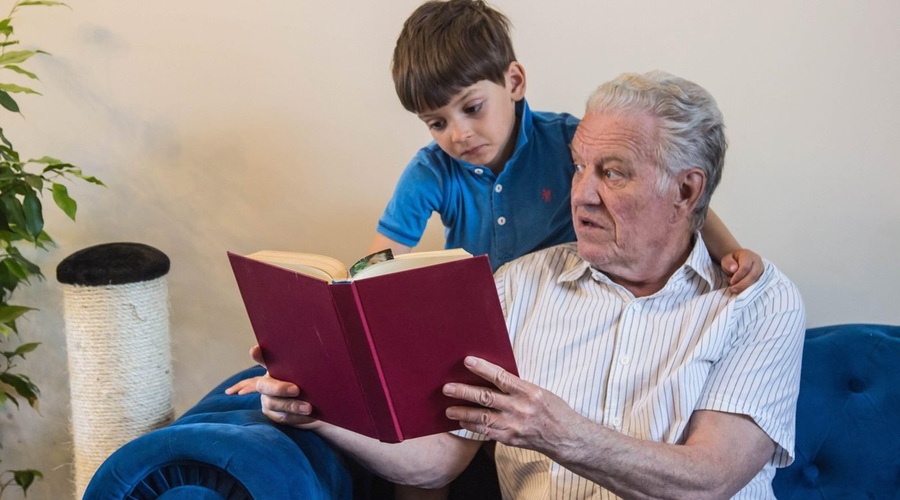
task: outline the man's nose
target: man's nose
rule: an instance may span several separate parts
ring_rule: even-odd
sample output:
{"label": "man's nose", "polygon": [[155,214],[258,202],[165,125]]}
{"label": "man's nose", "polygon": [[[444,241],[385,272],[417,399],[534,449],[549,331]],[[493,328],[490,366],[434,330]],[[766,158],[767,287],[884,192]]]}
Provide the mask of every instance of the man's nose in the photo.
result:
{"label": "man's nose", "polygon": [[600,204],[599,189],[599,180],[589,168],[573,177],[571,196],[573,203],[582,205],[589,204]]}

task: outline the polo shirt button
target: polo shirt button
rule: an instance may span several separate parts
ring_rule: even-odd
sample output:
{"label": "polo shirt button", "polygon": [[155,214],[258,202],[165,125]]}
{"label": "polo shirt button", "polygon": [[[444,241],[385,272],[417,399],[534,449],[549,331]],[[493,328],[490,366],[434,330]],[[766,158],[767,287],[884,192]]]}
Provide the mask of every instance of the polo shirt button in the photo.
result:
{"label": "polo shirt button", "polygon": [[503,224],[504,226],[506,222],[506,218],[502,216],[497,219],[497,223],[502,226]]}
{"label": "polo shirt button", "polygon": [[621,427],[621,420],[619,417],[615,417],[612,421],[613,426],[616,428],[617,428]]}
{"label": "polo shirt button", "polygon": [[476,168],[475,170],[474,168],[474,173],[478,175],[482,175],[484,171],[482,168]]}
{"label": "polo shirt button", "polygon": [[620,364],[625,365],[627,365],[630,361],[630,357],[627,355],[625,355],[620,358]]}
{"label": "polo shirt button", "polygon": [[503,186],[499,184],[498,183],[495,187],[495,191],[498,193],[502,192],[503,188]]}

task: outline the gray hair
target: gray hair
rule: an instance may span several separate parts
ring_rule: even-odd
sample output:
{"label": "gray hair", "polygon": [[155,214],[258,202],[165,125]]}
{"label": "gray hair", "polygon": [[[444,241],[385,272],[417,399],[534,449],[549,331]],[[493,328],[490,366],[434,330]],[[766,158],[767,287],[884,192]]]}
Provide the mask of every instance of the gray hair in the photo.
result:
{"label": "gray hair", "polygon": [[703,88],[692,82],[661,71],[640,74],[627,73],[599,86],[588,99],[587,112],[646,112],[657,119],[659,139],[656,154],[656,160],[662,174],[661,188],[678,172],[695,167],[701,168],[706,174],[706,185],[692,214],[692,225],[694,230],[701,228],[705,220],[711,196],[720,180],[727,146],[722,115],[713,97]]}

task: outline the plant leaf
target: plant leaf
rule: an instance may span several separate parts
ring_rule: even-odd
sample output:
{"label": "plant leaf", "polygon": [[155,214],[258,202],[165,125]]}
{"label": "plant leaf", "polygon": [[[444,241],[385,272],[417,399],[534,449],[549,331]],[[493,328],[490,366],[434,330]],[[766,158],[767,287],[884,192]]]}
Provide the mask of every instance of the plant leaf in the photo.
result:
{"label": "plant leaf", "polygon": [[3,69],[7,69],[26,76],[30,78],[35,80],[39,80],[37,75],[22,68],[16,65],[10,64],[1,67]]}
{"label": "plant leaf", "polygon": [[6,372],[4,373],[0,373],[0,382],[4,383],[13,388],[18,395],[26,399],[31,407],[35,407],[40,392],[36,385],[26,376],[21,374],[14,374]]}
{"label": "plant leaf", "polygon": [[18,6],[32,6],[36,5],[49,6],[64,6],[68,7],[68,5],[62,2],[49,0],[30,0],[26,1],[22,1],[18,3]]}
{"label": "plant leaf", "polygon": [[40,471],[31,469],[25,470],[14,470],[13,473],[16,484],[22,489],[23,495],[26,495],[28,489],[33,483],[35,479],[42,479],[43,475]]}
{"label": "plant leaf", "polygon": [[53,183],[52,188],[52,195],[55,203],[70,219],[75,220],[77,208],[77,203],[69,195],[65,185],[57,183]]}
{"label": "plant leaf", "polygon": [[42,156],[44,157],[33,159],[29,159],[27,163],[36,163],[45,164],[51,166],[57,166],[65,163],[53,157],[47,156]]}
{"label": "plant leaf", "polygon": [[[12,148],[13,147],[9,140],[6,137],[4,133],[2,128],[0,128],[0,139],[4,144],[10,148]],[[15,155],[18,156],[18,154]]]}
{"label": "plant leaf", "polygon": [[0,55],[0,65],[15,64],[20,63],[26,61],[30,58],[37,53],[42,51],[26,50],[20,50],[18,51],[10,51]]}
{"label": "plant leaf", "polygon": [[0,105],[6,109],[13,112],[18,113],[19,109],[18,105],[12,97],[8,93],[0,91]]}
{"label": "plant leaf", "polygon": [[20,201],[12,194],[8,193],[0,196],[0,204],[1,202],[9,225],[14,232],[21,231],[25,224],[24,211]]}
{"label": "plant leaf", "polygon": [[4,391],[5,392],[0,392],[0,403],[6,403],[4,402],[9,401],[16,405],[17,410],[20,406],[17,399],[13,395],[9,393]]}
{"label": "plant leaf", "polygon": [[14,84],[8,84],[0,83],[0,90],[7,92],[16,93],[22,93],[35,94],[40,95],[40,93],[32,89]]}
{"label": "plant leaf", "polygon": [[0,323],[7,324],[11,323],[24,314],[35,309],[27,306],[4,305],[0,305]]}
{"label": "plant leaf", "polygon": [[15,355],[25,359],[24,355],[35,350],[41,343],[36,342],[28,343],[20,345],[15,351]]}
{"label": "plant leaf", "polygon": [[23,205],[26,229],[33,237],[37,237],[43,230],[44,222],[42,215],[42,205],[39,199],[34,192],[29,192],[24,196]]}

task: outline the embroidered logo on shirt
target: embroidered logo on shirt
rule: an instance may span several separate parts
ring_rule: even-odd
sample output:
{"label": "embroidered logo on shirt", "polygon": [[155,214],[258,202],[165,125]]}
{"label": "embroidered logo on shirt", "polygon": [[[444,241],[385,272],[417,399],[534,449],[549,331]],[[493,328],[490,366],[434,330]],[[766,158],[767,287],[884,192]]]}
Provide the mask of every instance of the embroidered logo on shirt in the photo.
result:
{"label": "embroidered logo on shirt", "polygon": [[541,191],[541,198],[545,203],[549,203],[551,201],[552,197],[552,192],[551,190],[547,188],[543,188]]}

